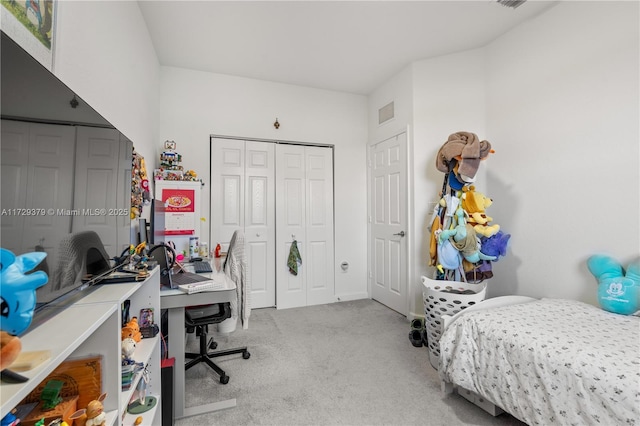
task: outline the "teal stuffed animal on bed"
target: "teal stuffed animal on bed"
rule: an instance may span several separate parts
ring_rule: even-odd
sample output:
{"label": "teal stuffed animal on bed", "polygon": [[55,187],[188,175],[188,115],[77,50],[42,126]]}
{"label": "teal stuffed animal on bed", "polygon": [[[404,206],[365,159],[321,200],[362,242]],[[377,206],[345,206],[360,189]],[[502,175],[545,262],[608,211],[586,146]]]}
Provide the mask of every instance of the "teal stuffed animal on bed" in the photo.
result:
{"label": "teal stuffed animal on bed", "polygon": [[640,308],[640,260],[631,263],[625,272],[619,262],[609,256],[603,255],[593,255],[587,261],[587,265],[589,270],[595,277],[598,281],[598,301],[602,309],[611,312],[624,315],[629,315],[635,313]]}

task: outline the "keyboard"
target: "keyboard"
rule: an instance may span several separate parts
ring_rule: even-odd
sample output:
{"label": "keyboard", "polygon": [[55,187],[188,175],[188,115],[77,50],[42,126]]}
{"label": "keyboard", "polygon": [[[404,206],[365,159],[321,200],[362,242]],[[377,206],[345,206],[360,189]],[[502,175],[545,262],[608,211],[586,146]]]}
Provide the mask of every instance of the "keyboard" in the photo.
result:
{"label": "keyboard", "polygon": [[205,261],[194,261],[192,263],[194,270],[195,273],[212,273],[213,271],[209,262]]}
{"label": "keyboard", "polygon": [[188,294],[198,293],[200,292],[221,290],[225,288],[225,281],[216,281],[212,280],[210,281],[196,283],[179,285],[178,288],[182,291]]}

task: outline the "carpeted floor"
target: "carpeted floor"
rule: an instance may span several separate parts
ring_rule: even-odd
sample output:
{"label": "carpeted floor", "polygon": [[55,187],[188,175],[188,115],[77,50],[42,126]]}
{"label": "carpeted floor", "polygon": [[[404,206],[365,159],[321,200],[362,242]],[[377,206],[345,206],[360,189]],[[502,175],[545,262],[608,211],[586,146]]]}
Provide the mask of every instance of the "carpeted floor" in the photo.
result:
{"label": "carpeted floor", "polygon": [[[187,371],[187,407],[229,398],[237,398],[237,407],[175,421],[177,425],[513,425],[523,426],[521,422],[507,414],[493,417],[456,394],[442,395],[437,373],[428,362],[428,349],[414,347],[408,339],[409,323],[405,317],[371,299],[284,310],[268,309],[253,309],[248,330],[238,329],[227,336],[215,336],[220,349],[248,345],[251,358],[245,361],[240,354],[214,360],[231,376],[228,385],[220,384],[217,375],[204,364],[200,364]],[[187,344],[191,350],[197,350],[197,338],[190,336]]]}

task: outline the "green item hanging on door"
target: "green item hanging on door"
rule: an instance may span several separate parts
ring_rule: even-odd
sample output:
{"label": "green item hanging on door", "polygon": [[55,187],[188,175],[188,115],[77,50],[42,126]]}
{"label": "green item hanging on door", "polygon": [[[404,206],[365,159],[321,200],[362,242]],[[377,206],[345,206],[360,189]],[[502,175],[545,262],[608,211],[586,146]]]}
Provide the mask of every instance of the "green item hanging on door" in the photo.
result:
{"label": "green item hanging on door", "polygon": [[298,272],[298,262],[302,263],[302,261],[298,248],[296,239],[295,241],[294,239],[291,245],[287,263],[290,273],[297,276]]}

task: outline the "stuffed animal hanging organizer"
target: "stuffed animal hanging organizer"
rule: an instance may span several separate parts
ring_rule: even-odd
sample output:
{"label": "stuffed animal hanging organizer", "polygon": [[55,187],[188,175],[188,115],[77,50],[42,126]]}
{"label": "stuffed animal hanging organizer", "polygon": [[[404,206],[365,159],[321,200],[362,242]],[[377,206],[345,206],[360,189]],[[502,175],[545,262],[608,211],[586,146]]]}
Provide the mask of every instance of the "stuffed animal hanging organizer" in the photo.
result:
{"label": "stuffed animal hanging organizer", "polygon": [[475,282],[480,282],[493,276],[491,264],[506,254],[507,245],[511,236],[500,230],[500,225],[496,224],[486,211],[493,203],[492,199],[475,189],[474,183],[480,162],[486,159],[493,151],[490,143],[485,140],[480,140],[476,134],[463,131],[451,134],[439,150],[436,159],[436,168],[445,174],[440,200],[434,210],[430,230],[430,254],[429,265],[437,267],[436,279]]}

